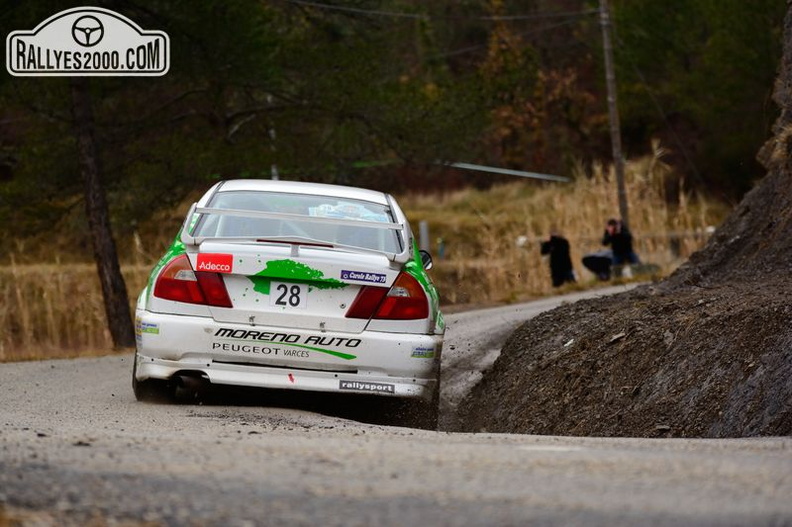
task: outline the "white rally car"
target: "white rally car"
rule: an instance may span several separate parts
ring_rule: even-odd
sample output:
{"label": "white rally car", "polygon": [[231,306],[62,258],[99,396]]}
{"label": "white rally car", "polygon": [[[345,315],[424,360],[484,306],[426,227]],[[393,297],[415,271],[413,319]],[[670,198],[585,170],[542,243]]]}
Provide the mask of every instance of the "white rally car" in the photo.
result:
{"label": "white rally car", "polygon": [[154,268],[135,308],[137,345],[133,374],[133,389],[138,400],[165,400],[173,397],[177,388],[203,383],[324,392],[370,394],[399,399],[409,416],[400,423],[429,428],[436,427],[439,395],[439,369],[445,325],[438,307],[438,295],[425,269],[431,268],[431,257],[418,249],[406,217],[391,195],[379,192],[335,185],[261,180],[234,180],[217,183],[190,210],[173,244]]}

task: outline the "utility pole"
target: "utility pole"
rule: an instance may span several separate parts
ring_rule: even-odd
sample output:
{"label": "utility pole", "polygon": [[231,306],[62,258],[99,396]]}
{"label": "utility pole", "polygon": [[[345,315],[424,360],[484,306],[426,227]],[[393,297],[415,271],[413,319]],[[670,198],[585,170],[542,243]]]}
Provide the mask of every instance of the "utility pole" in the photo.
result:
{"label": "utility pole", "polygon": [[[270,120],[268,132],[270,139],[270,149],[273,155],[273,160],[271,164],[271,180],[280,180],[278,169],[275,161],[276,147],[276,131],[273,123]],[[269,106],[273,106],[272,105],[273,98],[271,94],[267,94],[267,102]]]}
{"label": "utility pole", "polygon": [[600,19],[603,36],[603,44],[606,74],[606,83],[613,159],[618,191],[619,213],[624,224],[629,225],[628,206],[624,172],[624,162],[622,153],[619,116],[617,103],[616,86],[614,67],[613,50],[611,42],[611,21],[608,0],[600,0]]}

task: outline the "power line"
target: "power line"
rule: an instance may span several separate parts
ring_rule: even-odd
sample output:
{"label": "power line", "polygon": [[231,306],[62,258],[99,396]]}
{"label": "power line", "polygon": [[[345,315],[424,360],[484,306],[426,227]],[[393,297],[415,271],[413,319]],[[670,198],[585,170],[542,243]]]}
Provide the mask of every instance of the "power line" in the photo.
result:
{"label": "power line", "polygon": [[597,13],[597,10],[588,10],[572,12],[550,12],[516,15],[506,15],[500,16],[496,15],[486,16],[439,16],[415,13],[398,12],[379,10],[373,10],[315,2],[307,0],[280,0],[288,3],[315,8],[374,16],[428,20],[459,20],[504,21],[536,20],[549,18],[578,17]]}
{"label": "power line", "polygon": [[[514,35],[518,37],[523,37],[544,32],[553,29],[573,24],[578,22],[578,18],[572,20],[568,20],[537,29],[534,29],[517,33]],[[432,58],[443,58],[460,55],[487,47],[488,43],[485,43],[458,49],[458,50],[453,51],[436,55]]]}

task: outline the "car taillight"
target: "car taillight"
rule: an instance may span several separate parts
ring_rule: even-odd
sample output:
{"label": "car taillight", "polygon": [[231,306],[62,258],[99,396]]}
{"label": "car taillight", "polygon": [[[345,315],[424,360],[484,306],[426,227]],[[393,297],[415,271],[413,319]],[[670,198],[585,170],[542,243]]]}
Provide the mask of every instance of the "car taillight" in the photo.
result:
{"label": "car taillight", "polygon": [[216,273],[201,271],[193,271],[187,256],[181,255],[166,265],[157,279],[154,290],[154,296],[164,299],[188,303],[208,305],[219,307],[233,307],[221,275]]}
{"label": "car taillight", "polygon": [[388,292],[388,288],[384,287],[370,286],[363,286],[356,297],[346,315],[347,318],[368,319],[372,317],[385,296]]}
{"label": "car taillight", "polygon": [[428,301],[423,288],[415,278],[402,272],[389,290],[385,288],[373,286],[364,286],[358,294],[346,315],[349,318],[367,318],[398,320],[410,320],[427,318],[429,314]]}
{"label": "car taillight", "polygon": [[229,297],[221,274],[202,271],[195,271],[198,283],[206,299],[206,304],[213,306],[231,308],[233,306]]}

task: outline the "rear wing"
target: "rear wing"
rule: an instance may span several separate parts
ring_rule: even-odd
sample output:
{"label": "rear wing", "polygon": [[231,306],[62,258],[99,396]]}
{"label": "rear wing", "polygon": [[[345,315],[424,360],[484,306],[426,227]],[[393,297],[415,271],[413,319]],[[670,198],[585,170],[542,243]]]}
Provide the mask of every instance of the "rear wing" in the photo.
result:
{"label": "rear wing", "polygon": [[[181,229],[180,240],[187,246],[198,246],[206,240],[221,240],[229,242],[247,243],[254,242],[278,242],[289,243],[293,245],[318,245],[327,244],[333,247],[355,252],[377,253],[386,255],[391,261],[403,263],[409,260],[411,256],[411,249],[410,230],[402,223],[391,223],[361,220],[315,216],[307,216],[299,214],[274,212],[228,209],[220,209],[200,207],[195,202],[189,210]],[[339,225],[396,231],[402,251],[397,253],[368,248],[342,244],[296,236],[192,236],[195,228],[202,215],[213,215],[263,219],[290,220],[306,223],[311,223],[329,225]]]}

